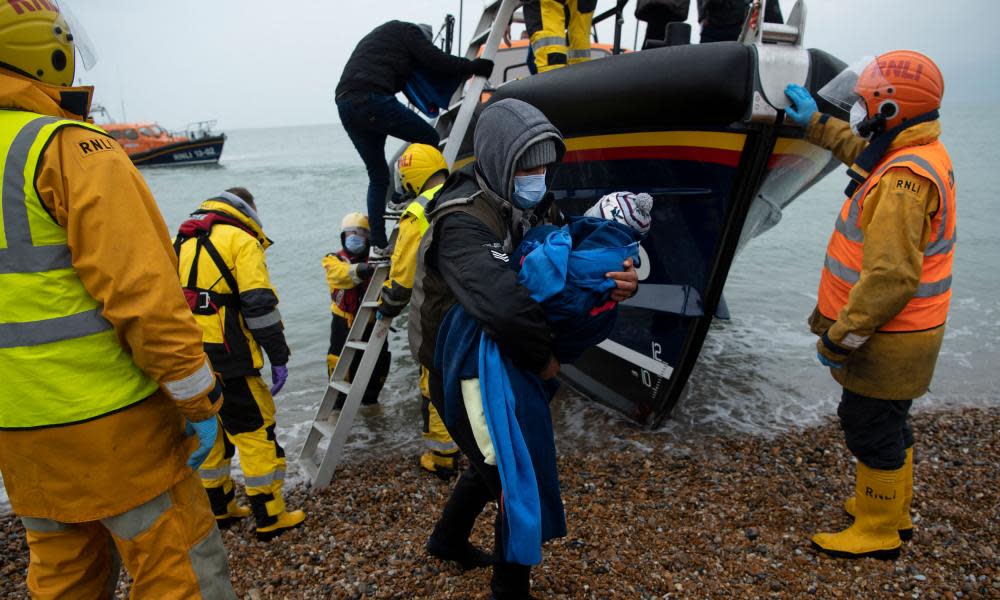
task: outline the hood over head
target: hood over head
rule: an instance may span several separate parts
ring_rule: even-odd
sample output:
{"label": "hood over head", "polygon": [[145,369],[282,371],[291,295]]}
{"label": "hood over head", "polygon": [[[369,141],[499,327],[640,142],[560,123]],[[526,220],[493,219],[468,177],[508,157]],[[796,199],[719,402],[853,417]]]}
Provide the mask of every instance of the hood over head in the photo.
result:
{"label": "hood over head", "polygon": [[505,201],[510,201],[513,194],[514,184],[514,173],[523,154],[543,141],[549,141],[555,148],[554,163],[559,163],[565,152],[565,145],[561,133],[545,116],[541,111],[524,101],[508,98],[488,105],[480,114],[474,134],[474,151],[476,159],[476,170],[491,191]]}
{"label": "hood over head", "polygon": [[194,214],[206,212],[219,212],[235,218],[252,230],[260,243],[267,249],[273,242],[264,234],[261,222],[255,210],[241,198],[229,192],[224,191],[217,196],[204,201]]}

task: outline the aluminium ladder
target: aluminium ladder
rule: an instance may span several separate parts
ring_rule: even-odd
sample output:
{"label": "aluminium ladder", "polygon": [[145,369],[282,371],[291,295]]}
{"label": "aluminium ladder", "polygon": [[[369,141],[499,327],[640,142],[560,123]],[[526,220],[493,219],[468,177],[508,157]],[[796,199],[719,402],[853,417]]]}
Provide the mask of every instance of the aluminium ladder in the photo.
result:
{"label": "aluminium ladder", "polygon": [[[354,319],[338,361],[331,375],[323,397],[317,410],[298,461],[314,488],[321,489],[329,485],[337,466],[342,458],[345,443],[383,347],[386,343],[392,319],[384,317],[375,320],[370,332],[367,327],[376,315],[380,293],[389,274],[390,262],[375,262],[376,267]],[[349,376],[350,366],[360,352],[361,359],[353,378]],[[398,231],[398,225],[390,234],[389,247],[393,247]],[[345,396],[342,408],[337,412],[335,406],[340,393]],[[398,219],[400,214],[386,211],[386,220]],[[325,450],[320,448],[320,442],[325,438],[329,441]]]}

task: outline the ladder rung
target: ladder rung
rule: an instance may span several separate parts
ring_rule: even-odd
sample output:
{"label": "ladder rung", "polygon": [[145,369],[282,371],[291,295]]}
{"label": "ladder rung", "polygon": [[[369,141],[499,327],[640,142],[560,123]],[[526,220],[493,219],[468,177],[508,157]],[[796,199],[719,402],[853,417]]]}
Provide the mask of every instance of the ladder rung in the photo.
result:
{"label": "ladder rung", "polygon": [[346,381],[341,381],[333,380],[329,382],[329,387],[333,389],[346,395],[350,392],[351,387],[351,383]]}
{"label": "ladder rung", "polygon": [[485,42],[488,37],[490,33],[491,28],[487,28],[486,30],[472,38],[469,43],[470,47],[476,46],[480,45]]}
{"label": "ladder rung", "polygon": [[361,308],[376,308],[380,305],[378,301],[371,301],[369,302],[362,302],[360,305]]}
{"label": "ladder rung", "polygon": [[361,351],[364,351],[367,347],[368,344],[366,342],[354,341],[345,341],[345,347],[350,348]]}
{"label": "ladder rung", "polygon": [[323,420],[319,420],[313,422],[313,428],[320,432],[323,436],[328,438],[332,438],[334,427],[334,425],[328,421]]}

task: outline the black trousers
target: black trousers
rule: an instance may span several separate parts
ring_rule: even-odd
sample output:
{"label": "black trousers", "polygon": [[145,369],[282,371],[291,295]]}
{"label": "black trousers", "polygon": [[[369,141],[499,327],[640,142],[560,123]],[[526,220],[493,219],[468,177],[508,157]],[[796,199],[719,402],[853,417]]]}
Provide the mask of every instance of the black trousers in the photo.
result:
{"label": "black trousers", "polygon": [[[463,410],[461,419],[447,428],[459,448],[469,459],[470,467],[460,476],[436,526],[432,535],[443,544],[457,546],[467,542],[476,519],[490,500],[500,502],[502,495],[501,480],[496,466],[486,464],[474,437],[468,417]],[[494,597],[498,600],[529,598],[530,585],[530,566],[503,562],[503,536],[502,523],[499,510],[494,525],[494,564],[490,587]],[[444,419],[444,400],[442,373],[430,368],[429,384],[431,395],[431,403]]]}
{"label": "black trousers", "polygon": [[870,468],[884,470],[893,470],[901,468],[905,461],[906,450],[914,445],[914,436],[908,420],[912,400],[885,400],[868,397],[844,388],[837,412],[848,449],[861,462]]}

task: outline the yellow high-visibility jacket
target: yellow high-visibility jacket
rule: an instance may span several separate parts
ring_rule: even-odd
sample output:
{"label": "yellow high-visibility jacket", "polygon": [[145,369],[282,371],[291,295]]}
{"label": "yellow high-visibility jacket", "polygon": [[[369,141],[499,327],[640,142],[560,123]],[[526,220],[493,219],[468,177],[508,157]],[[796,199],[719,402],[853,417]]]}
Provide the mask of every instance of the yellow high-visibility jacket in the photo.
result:
{"label": "yellow high-visibility jacket", "polygon": [[[202,328],[204,346],[214,366],[226,379],[258,374],[263,365],[262,346],[272,365],[286,365],[290,354],[283,332],[283,325],[278,307],[279,299],[270,279],[264,255],[265,251],[271,244],[259,224],[221,197],[205,200],[192,217],[197,219],[216,214],[236,220],[239,224],[214,224],[207,238],[225,264],[223,270],[203,245],[199,252],[199,237],[179,238],[179,282],[192,294],[199,297],[194,307],[195,319]],[[190,281],[196,254],[198,258],[196,281]]]}
{"label": "yellow high-visibility jacket", "polygon": [[[176,280],[176,261],[166,226],[144,180],[116,141],[79,126],[60,128],[36,156],[34,189],[48,216],[64,232],[72,268],[87,294],[100,305],[100,317],[109,323],[122,349],[143,374],[158,384],[159,389],[116,412],[74,424],[25,430],[0,430],[0,471],[14,511],[19,515],[69,522],[89,521],[119,514],[158,496],[191,473],[185,463],[196,439],[184,437],[184,417],[196,422],[216,415],[222,400],[209,401],[208,393],[215,388],[215,377],[200,342],[200,334]],[[81,121],[81,117],[61,107],[68,94],[90,95],[91,89],[52,86],[0,69],[0,108]],[[0,405],[27,401],[24,397],[11,398],[8,386],[0,385]],[[15,307],[17,289],[5,286],[0,304]],[[69,362],[51,368],[72,369],[79,365]]]}
{"label": "yellow high-visibility jacket", "polygon": [[396,243],[391,259],[390,270],[380,297],[381,311],[388,316],[397,316],[410,300],[416,269],[418,245],[429,225],[424,211],[427,203],[431,201],[443,187],[443,183],[425,191],[409,204],[400,217]]}

